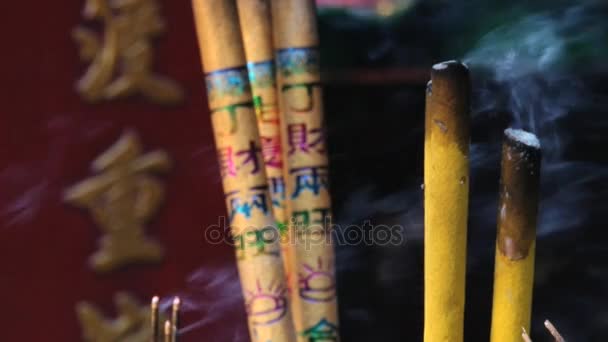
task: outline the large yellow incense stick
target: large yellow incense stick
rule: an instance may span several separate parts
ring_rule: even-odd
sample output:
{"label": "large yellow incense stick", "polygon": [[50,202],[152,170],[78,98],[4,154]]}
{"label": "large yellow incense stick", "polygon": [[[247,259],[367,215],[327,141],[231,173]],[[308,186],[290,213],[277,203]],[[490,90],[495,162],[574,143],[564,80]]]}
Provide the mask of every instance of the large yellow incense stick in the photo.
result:
{"label": "large yellow incense stick", "polygon": [[318,37],[316,22],[316,8],[313,0],[271,0],[279,87],[285,169],[286,192],[290,222],[290,233],[296,244],[293,270],[298,274],[297,295],[294,302],[294,319],[299,341],[334,341],[338,339],[338,322],[333,247],[331,243],[330,224],[330,198],[328,186],[328,160],[325,142],[322,95],[320,83]]}
{"label": "large yellow incense stick", "polygon": [[425,268],[424,319],[424,342],[461,342],[463,338],[463,322],[465,293],[466,249],[469,182],[469,162],[470,82],[468,69],[461,63],[451,61],[434,65],[431,74],[431,82],[428,87],[426,102],[424,176]]}
{"label": "large yellow incense stick", "polygon": [[236,245],[239,274],[245,302],[252,341],[296,341],[287,298],[287,286],[280,251],[280,241],[272,214],[270,196],[263,163],[256,119],[235,1],[223,0],[193,0],[193,6],[203,65],[206,76],[207,93],[215,139],[232,234]]}
{"label": "large yellow incense stick", "polygon": [[[285,198],[285,188],[283,174],[283,161],[280,131],[280,126],[277,94],[270,4],[270,0],[237,0],[237,4],[249,74],[260,135],[263,155],[272,198],[274,216],[282,235],[282,255],[290,289],[297,287],[297,277],[290,272],[290,258],[293,253],[288,240]],[[293,295],[298,291],[289,291]]]}
{"label": "large yellow incense stick", "polygon": [[535,135],[520,130],[506,129],[503,143],[498,224],[495,263],[494,290],[491,336],[491,342],[508,342],[520,340],[522,328],[529,332],[530,326],[534,271],[536,226],[537,220],[539,193],[539,178],[541,157],[540,144]]}

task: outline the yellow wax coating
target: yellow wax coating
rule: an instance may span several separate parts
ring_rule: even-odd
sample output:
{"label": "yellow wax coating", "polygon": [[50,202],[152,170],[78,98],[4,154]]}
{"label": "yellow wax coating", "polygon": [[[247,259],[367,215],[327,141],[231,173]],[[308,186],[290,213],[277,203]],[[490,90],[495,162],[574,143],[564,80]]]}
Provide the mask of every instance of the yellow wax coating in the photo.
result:
{"label": "yellow wax coating", "polygon": [[521,260],[511,260],[500,252],[496,252],[495,263],[494,294],[493,301],[491,334],[491,342],[505,342],[520,341],[522,328],[530,332],[531,308],[532,304],[535,251],[535,243],[530,248],[530,255]]}
{"label": "yellow wax coating", "polygon": [[[237,264],[248,316],[250,334],[253,341],[295,342],[295,334],[286,292],[287,287],[280,250],[280,244],[276,234],[275,222],[272,214],[270,196],[267,189],[268,183],[262,163],[256,166],[255,160],[262,161],[260,141],[251,90],[249,84],[236,4],[235,0],[193,0],[193,6],[203,66],[208,84],[208,98],[215,141],[223,173],[222,182],[228,208],[232,215],[230,226],[237,248]],[[238,212],[233,206],[254,203],[248,213]],[[248,158],[238,158],[238,152],[247,152]],[[249,160],[248,165],[242,160]]]}
{"label": "yellow wax coating", "polygon": [[424,272],[424,342],[461,342],[463,338],[463,322],[465,297],[466,249],[469,184],[469,161],[470,83],[468,69],[461,63],[450,61],[432,66],[431,81],[427,90],[425,127],[424,184],[424,221],[425,225]]}
{"label": "yellow wax coating", "polygon": [[520,340],[522,328],[529,332],[533,291],[536,228],[538,211],[540,162],[541,158],[540,145],[536,137],[524,131],[508,129],[505,133],[502,152],[502,161],[500,187],[500,197],[498,213],[498,226],[496,247],[493,304],[492,317],[491,342],[508,342]]}

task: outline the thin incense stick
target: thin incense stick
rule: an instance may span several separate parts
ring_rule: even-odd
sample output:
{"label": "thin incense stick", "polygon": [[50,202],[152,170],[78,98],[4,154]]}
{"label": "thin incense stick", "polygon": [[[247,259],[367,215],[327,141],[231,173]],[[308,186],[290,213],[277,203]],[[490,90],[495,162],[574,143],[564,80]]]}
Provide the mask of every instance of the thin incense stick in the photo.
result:
{"label": "thin incense stick", "polygon": [[151,318],[152,340],[153,342],[157,342],[160,340],[159,313],[159,298],[158,296],[154,296],[151,301]]}
{"label": "thin incense stick", "polygon": [[468,69],[460,62],[451,61],[433,65],[430,82],[427,90],[426,107],[424,174],[425,270],[424,275],[425,288],[424,295],[424,342],[461,342],[463,338],[463,322],[465,294],[466,246],[469,184],[469,160],[470,82]]}
{"label": "thin incense stick", "polygon": [[179,297],[175,297],[172,304],[172,313],[171,317],[172,331],[172,342],[177,342],[177,335],[179,323],[179,313],[181,302]]}
{"label": "thin incense stick", "polygon": [[544,324],[551,334],[555,339],[555,342],[565,342],[565,340],[561,335],[557,329],[555,327],[549,320],[545,320]]}
{"label": "thin incense stick", "polygon": [[541,153],[538,139],[533,134],[520,130],[506,129],[503,143],[497,240],[496,247],[491,342],[514,341],[519,338],[518,330],[522,327],[529,331],[530,327],[534,270],[536,228],[538,208]]}
{"label": "thin incense stick", "polygon": [[279,236],[272,213],[267,179],[264,169],[257,124],[241,35],[236,4],[235,0],[194,0],[193,5],[203,68],[206,74],[207,93],[223,185],[231,230],[235,243],[240,280],[244,296],[251,338],[255,341],[291,342],[295,339],[287,297],[287,287],[280,250]]}
{"label": "thin incense stick", "polygon": [[172,329],[171,322],[168,320],[167,320],[164,325],[164,342],[171,342]]}
{"label": "thin incense stick", "polygon": [[292,269],[297,272],[298,282],[297,294],[294,298],[294,319],[299,341],[332,340],[339,339],[334,258],[329,219],[331,214],[328,180],[328,159],[325,141],[325,130],[319,68],[319,54],[315,4],[313,0],[272,0],[273,33],[276,52],[277,74],[280,92],[279,101],[281,112],[284,170],[290,233],[295,241],[295,250]]}
{"label": "thin incense stick", "polygon": [[523,340],[525,341],[523,342],[532,342],[532,341],[527,332],[525,328],[522,327],[522,331],[521,335]]}

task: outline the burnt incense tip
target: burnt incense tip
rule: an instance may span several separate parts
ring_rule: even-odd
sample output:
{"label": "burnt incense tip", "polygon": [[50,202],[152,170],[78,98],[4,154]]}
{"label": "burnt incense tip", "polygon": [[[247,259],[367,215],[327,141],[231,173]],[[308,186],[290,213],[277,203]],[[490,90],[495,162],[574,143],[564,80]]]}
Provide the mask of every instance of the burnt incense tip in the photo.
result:
{"label": "burnt incense tip", "polygon": [[448,60],[450,61],[446,61],[438,63],[434,65],[433,64],[433,69],[437,71],[455,67],[462,67],[466,68],[466,65],[456,60]]}
{"label": "burnt incense tip", "polygon": [[159,298],[158,296],[154,296],[151,301],[152,305],[156,306],[156,304],[157,306],[159,302]]}
{"label": "burnt incense tip", "polygon": [[173,301],[173,307],[175,308],[179,308],[179,307],[181,303],[181,301],[179,297],[175,297]]}
{"label": "burnt incense tip", "polygon": [[520,260],[526,258],[530,252],[530,248],[535,240],[539,199],[541,157],[540,142],[534,134],[519,129],[507,129],[504,133],[501,168],[499,217],[498,218],[499,226],[497,240],[498,246],[504,256],[512,260]]}
{"label": "burnt incense tip", "polygon": [[507,142],[510,142],[517,145],[524,145],[521,147],[526,147],[540,150],[541,147],[540,142],[536,135],[532,133],[519,129],[508,128],[504,131],[505,137]]}
{"label": "burnt incense tip", "polygon": [[467,66],[459,61],[454,60],[450,60],[433,65],[432,70],[432,77],[436,77],[438,76],[455,78],[462,79],[460,78],[468,79],[469,74],[469,70]]}
{"label": "burnt incense tip", "polygon": [[519,129],[508,128],[504,132],[504,141],[503,158],[508,159],[502,163],[512,163],[515,168],[516,173],[530,173],[530,178],[537,178],[540,166],[541,156],[541,145],[537,136],[532,133]]}

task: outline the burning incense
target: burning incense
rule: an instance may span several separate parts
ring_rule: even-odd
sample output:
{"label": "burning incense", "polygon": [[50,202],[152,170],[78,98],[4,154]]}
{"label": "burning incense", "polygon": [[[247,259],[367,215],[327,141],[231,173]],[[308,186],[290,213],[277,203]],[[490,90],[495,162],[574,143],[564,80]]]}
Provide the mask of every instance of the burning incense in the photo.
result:
{"label": "burning incense", "polygon": [[459,62],[451,61],[433,65],[430,82],[427,89],[426,106],[424,177],[425,265],[425,289],[424,293],[425,313],[424,342],[459,342],[463,340],[463,322],[465,295],[466,250],[469,180],[469,130],[470,82],[468,68]]}
{"label": "burning incense", "polygon": [[530,326],[534,269],[536,228],[539,196],[539,178],[541,158],[540,144],[535,135],[521,130],[506,129],[503,143],[497,240],[496,246],[493,310],[492,315],[491,342],[514,341],[519,338],[518,330],[522,327],[529,331]]}
{"label": "burning incense", "polygon": [[299,340],[306,341],[318,339],[335,340],[339,339],[333,247],[331,243],[330,222],[331,203],[328,185],[328,159],[325,141],[322,96],[320,81],[318,39],[315,4],[313,0],[271,0],[280,98],[282,135],[284,150],[286,188],[290,232],[296,239],[293,271],[298,275],[298,287],[294,302],[294,318]]}
{"label": "burning incense", "polygon": [[154,342],[158,342],[160,339],[159,313],[159,297],[155,295],[152,299],[151,304],[151,321],[152,337],[152,341]]}
{"label": "burning incense", "polygon": [[[237,4],[247,64],[259,130],[267,177],[269,182],[274,216],[282,236],[282,253],[286,276],[291,283],[289,288],[297,288],[297,276],[291,276],[289,269],[290,257],[294,250],[290,246],[287,234],[287,226],[283,171],[283,162],[277,93],[270,5],[270,0],[237,0]],[[291,291],[293,295],[297,291]]]}
{"label": "burning incense", "polygon": [[175,297],[172,305],[171,320],[166,320],[161,332],[160,326],[161,316],[160,318],[159,301],[160,301],[158,296],[154,296],[151,301],[150,310],[151,314],[150,318],[152,333],[151,331],[152,338],[152,342],[161,342],[161,340],[172,342],[177,342],[177,335],[179,323],[178,320],[181,301],[179,297]]}
{"label": "burning incense", "polygon": [[171,342],[172,330],[171,322],[168,319],[165,323],[164,328],[164,342]]}
{"label": "burning incense", "polygon": [[271,204],[261,151],[255,113],[235,1],[221,0],[194,0],[193,5],[203,66],[206,76],[207,92],[213,127],[232,234],[235,241],[240,279],[245,301],[251,338],[255,340],[279,342],[295,340],[292,322],[287,297],[287,289],[280,249],[280,242],[271,209]]}
{"label": "burning incense", "polygon": [[179,297],[175,297],[172,304],[172,308],[171,323],[172,327],[171,342],[177,342],[177,335],[179,323],[179,312],[181,303]]}

